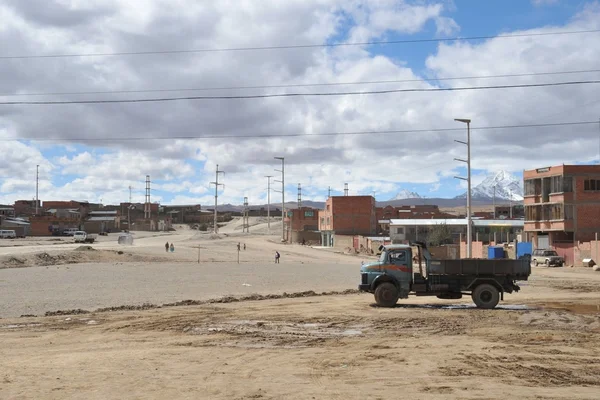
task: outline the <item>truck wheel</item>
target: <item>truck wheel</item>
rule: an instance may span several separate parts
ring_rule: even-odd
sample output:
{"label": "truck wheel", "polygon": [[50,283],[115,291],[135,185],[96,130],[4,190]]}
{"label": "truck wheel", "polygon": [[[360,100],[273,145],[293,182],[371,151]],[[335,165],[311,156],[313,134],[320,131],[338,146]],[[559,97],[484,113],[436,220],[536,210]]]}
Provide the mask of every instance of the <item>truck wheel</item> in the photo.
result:
{"label": "truck wheel", "polygon": [[377,305],[384,307],[394,307],[398,301],[399,295],[398,290],[394,284],[389,282],[384,282],[377,286],[375,293],[375,298]]}
{"label": "truck wheel", "polygon": [[536,259],[535,260],[534,258],[533,263],[536,268],[538,265],[538,263]]}
{"label": "truck wheel", "polygon": [[475,289],[472,293],[472,297],[473,301],[478,308],[487,309],[493,309],[498,304],[500,297],[498,289],[492,285],[488,284],[481,284],[475,288]]}

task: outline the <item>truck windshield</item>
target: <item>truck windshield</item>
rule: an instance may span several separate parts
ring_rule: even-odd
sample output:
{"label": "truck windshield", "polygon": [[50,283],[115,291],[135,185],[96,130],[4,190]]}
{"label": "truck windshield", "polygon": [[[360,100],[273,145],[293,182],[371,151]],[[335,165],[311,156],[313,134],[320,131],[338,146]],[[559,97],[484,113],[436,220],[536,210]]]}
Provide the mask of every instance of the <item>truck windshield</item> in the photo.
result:
{"label": "truck windshield", "polygon": [[544,256],[558,256],[557,252],[555,251],[546,251],[544,254]]}
{"label": "truck windshield", "polygon": [[384,262],[386,261],[387,257],[387,252],[385,251],[383,251],[380,256],[379,262],[383,263]]}

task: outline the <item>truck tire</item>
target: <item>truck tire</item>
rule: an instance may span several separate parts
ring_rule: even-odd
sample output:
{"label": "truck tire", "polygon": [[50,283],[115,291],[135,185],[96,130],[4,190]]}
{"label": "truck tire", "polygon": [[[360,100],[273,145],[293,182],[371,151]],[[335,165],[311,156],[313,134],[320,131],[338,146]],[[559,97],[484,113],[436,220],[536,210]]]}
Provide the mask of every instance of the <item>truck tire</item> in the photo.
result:
{"label": "truck tire", "polygon": [[398,301],[399,295],[399,291],[393,283],[387,282],[383,282],[377,286],[374,294],[377,305],[383,307],[394,307]]}
{"label": "truck tire", "polygon": [[497,288],[490,284],[481,284],[475,288],[475,289],[472,293],[472,297],[473,301],[478,308],[487,309],[491,309],[495,308],[498,303],[500,298],[500,294]]}

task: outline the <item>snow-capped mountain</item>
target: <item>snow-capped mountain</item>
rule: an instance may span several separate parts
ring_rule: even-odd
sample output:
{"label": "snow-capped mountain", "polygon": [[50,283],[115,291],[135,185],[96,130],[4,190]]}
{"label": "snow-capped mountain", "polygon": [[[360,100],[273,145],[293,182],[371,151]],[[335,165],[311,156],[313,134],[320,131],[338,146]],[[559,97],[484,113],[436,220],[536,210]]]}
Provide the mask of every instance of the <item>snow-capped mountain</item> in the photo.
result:
{"label": "snow-capped mountain", "polygon": [[415,199],[420,199],[422,198],[418,193],[409,191],[409,190],[404,189],[399,192],[398,192],[396,196],[389,200],[392,201],[396,200]]}
{"label": "snow-capped mountain", "polygon": [[[494,198],[494,190],[496,200],[501,200],[524,201],[523,193],[524,195],[522,180],[505,171],[501,171],[496,173],[488,175],[484,181],[478,185],[472,188],[472,199],[485,200],[490,200]],[[466,192],[462,195],[456,197],[458,198],[466,198]]]}

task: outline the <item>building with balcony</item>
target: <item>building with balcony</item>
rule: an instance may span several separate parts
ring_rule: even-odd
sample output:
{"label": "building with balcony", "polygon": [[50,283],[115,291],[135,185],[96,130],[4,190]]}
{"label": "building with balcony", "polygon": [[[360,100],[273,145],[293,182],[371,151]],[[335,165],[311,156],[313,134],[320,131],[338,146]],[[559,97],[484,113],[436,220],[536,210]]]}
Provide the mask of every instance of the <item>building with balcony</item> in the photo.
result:
{"label": "building with balcony", "polygon": [[600,165],[561,165],[524,171],[524,195],[525,219],[524,230],[537,248],[550,248],[560,244],[571,244],[593,240],[596,233],[600,231]]}

